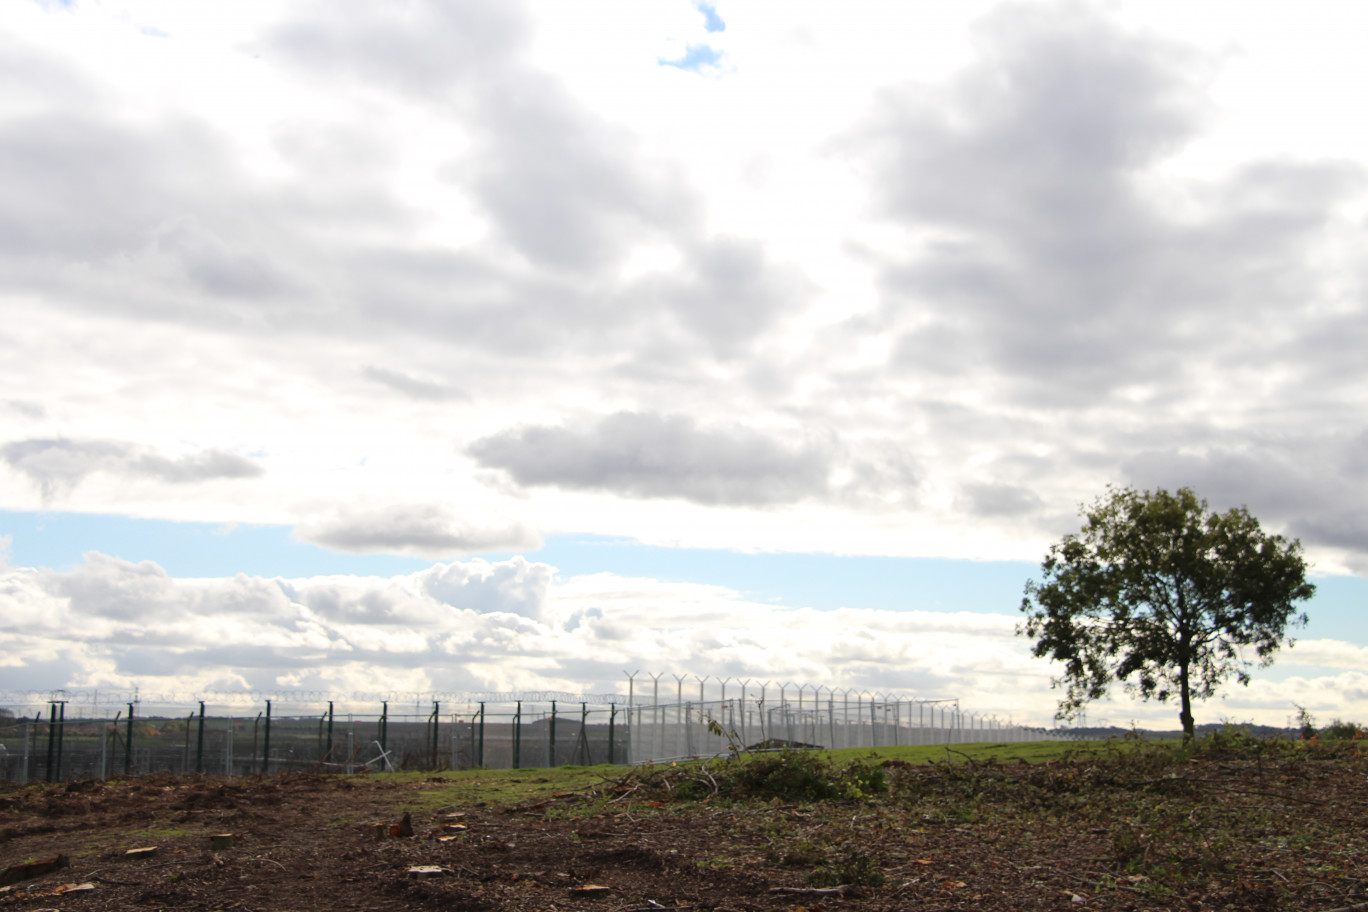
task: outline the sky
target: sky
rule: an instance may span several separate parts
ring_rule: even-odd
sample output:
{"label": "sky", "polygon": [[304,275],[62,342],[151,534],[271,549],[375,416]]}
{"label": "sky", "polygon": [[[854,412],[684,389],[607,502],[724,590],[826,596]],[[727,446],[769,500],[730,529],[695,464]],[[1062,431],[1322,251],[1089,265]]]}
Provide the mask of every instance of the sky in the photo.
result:
{"label": "sky", "polygon": [[[360,2],[14,0],[0,31],[0,692],[137,687],[146,692],[626,690],[625,671],[795,682],[959,700],[968,710],[1053,725],[1052,669],[1016,631],[1024,582],[1108,485],[1194,490],[1217,510],[1246,505],[1269,531],[1301,540],[1319,588],[1295,647],[1197,711],[1197,719],[1286,723],[1301,705],[1320,718],[1368,718],[1368,388],[1364,374],[1368,131],[1360,122],[1368,8],[1355,0],[1272,3],[715,0],[496,0]],[[1176,727],[1176,709],[1118,695],[1089,709],[1089,723]]]}

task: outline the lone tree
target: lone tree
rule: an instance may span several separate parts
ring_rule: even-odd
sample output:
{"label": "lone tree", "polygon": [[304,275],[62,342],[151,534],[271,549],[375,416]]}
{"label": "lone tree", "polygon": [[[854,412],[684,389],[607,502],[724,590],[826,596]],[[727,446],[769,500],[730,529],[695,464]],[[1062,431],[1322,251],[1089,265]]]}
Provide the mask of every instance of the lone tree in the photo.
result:
{"label": "lone tree", "polygon": [[1063,662],[1065,671],[1052,685],[1067,684],[1067,697],[1060,701],[1057,719],[1075,717],[1088,701],[1104,697],[1112,680],[1120,680],[1128,693],[1165,702],[1177,696],[1185,737],[1194,736],[1191,700],[1209,698],[1230,675],[1248,685],[1250,663],[1241,650],[1252,647],[1260,667],[1270,664],[1289,627],[1306,624],[1306,614],[1296,614],[1296,603],[1314,595],[1299,541],[1263,533],[1257,520],[1243,507],[1216,514],[1189,489],[1145,491],[1111,489],[1081,514],[1087,519],[1082,529],[1052,546],[1042,565],[1043,581],[1027,581],[1021,609],[1028,617],[1017,632],[1036,639],[1033,655]]}

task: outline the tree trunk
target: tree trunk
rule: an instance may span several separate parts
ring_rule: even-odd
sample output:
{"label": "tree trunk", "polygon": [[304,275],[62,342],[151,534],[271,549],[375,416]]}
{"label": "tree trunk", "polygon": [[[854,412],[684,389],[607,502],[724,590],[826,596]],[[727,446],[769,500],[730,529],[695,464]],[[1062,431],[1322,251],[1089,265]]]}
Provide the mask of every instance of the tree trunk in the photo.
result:
{"label": "tree trunk", "polygon": [[1189,665],[1184,661],[1180,666],[1180,722],[1182,726],[1185,741],[1191,741],[1195,736],[1195,725],[1191,710],[1190,686],[1189,681]]}

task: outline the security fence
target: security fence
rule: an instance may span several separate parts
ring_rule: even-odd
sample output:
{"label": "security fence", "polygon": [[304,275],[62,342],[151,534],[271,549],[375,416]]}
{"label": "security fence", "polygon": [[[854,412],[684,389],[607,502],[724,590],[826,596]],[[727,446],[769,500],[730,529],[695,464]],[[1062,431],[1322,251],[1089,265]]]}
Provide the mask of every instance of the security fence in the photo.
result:
{"label": "security fence", "polygon": [[307,769],[347,772],[367,770],[506,768],[627,763],[629,755],[629,718],[624,698],[567,694],[495,694],[489,699],[440,699],[451,695],[424,695],[417,700],[326,700],[325,695],[291,694],[256,700],[207,695],[203,701],[139,696],[121,704],[114,695],[80,693],[39,703],[30,696],[0,703],[0,780],[28,782],[144,774],[154,772],[248,775]]}
{"label": "security fence", "polygon": [[651,676],[650,694],[630,675],[626,694],[588,695],[562,692],[393,694],[310,693],[161,695],[109,692],[0,693],[0,780],[26,782],[136,775],[155,772],[248,775],[307,769],[343,772],[412,769],[525,768],[642,762],[725,755],[731,751],[805,747],[833,748],[1048,739],[1059,735],[963,711],[955,700],[914,698],[801,685],[716,681],[710,689],[697,677],[699,700],[684,700],[684,677],[675,675],[674,694],[661,694],[661,675]]}
{"label": "security fence", "polygon": [[771,702],[761,698],[637,706],[633,721],[632,763],[723,756],[731,752],[788,749],[829,749],[985,742],[1042,741],[1060,737],[1056,733],[1016,726],[998,719],[962,711],[954,700],[923,700],[866,694],[833,694],[823,697],[813,693],[805,702],[780,698]]}

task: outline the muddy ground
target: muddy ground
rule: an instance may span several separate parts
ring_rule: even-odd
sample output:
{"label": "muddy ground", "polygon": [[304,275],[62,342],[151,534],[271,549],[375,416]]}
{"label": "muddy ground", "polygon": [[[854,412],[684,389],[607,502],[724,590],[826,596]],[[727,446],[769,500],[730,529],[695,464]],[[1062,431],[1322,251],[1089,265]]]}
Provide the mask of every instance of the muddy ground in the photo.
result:
{"label": "muddy ground", "polygon": [[[711,777],[671,770],[603,776],[590,788],[500,807],[481,802],[477,783],[456,787],[446,778],[347,777],[301,773],[261,779],[151,777],[0,789],[0,869],[13,879],[60,855],[64,866],[0,888],[0,908],[339,912],[343,910],[582,910],[588,912],[811,910],[1334,910],[1368,908],[1368,780],[1363,760],[1214,756],[1171,765],[1092,760],[1029,764],[883,766],[885,791],[852,800],[722,800]],[[232,846],[210,847],[214,834],[232,834]],[[414,835],[395,835],[407,810]]]}

